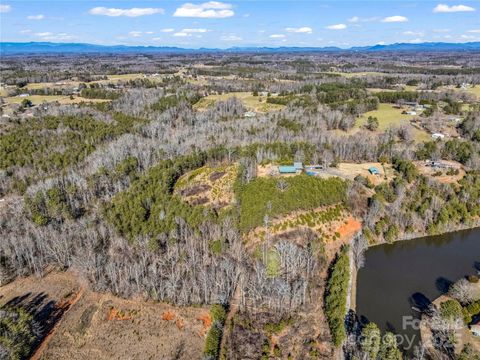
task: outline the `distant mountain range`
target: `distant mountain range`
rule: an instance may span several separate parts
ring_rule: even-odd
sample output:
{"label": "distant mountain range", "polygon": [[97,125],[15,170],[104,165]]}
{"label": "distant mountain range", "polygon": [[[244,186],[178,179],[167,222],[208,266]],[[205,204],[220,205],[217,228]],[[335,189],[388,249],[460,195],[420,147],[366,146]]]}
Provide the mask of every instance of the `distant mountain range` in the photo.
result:
{"label": "distant mountain range", "polygon": [[112,53],[116,54],[127,53],[208,53],[221,52],[240,53],[244,52],[269,53],[302,52],[344,52],[363,51],[368,52],[403,51],[442,52],[465,51],[480,51],[480,42],[458,43],[445,43],[437,42],[415,43],[399,43],[387,45],[378,45],[359,47],[353,47],[346,49],[335,47],[232,47],[227,49],[209,48],[192,49],[176,47],[148,46],[133,46],[119,45],[109,46],[81,43],[62,43],[40,42],[17,43],[15,42],[0,42],[0,55],[40,54],[79,53]]}

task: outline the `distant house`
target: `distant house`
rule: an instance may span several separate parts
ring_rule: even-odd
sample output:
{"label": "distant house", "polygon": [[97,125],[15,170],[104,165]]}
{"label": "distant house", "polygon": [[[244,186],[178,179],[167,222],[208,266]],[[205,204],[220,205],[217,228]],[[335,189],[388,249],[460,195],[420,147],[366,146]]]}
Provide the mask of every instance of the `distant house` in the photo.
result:
{"label": "distant house", "polygon": [[401,105],[406,106],[410,106],[415,108],[416,107],[419,105],[418,102],[402,101],[401,99],[400,103]]}
{"label": "distant house", "polygon": [[294,162],[294,163],[293,167],[294,166],[296,170],[301,170],[299,171],[303,170],[303,164],[300,162]]}
{"label": "distant house", "polygon": [[406,114],[409,115],[417,115],[417,112],[415,111],[406,111]]}
{"label": "distant house", "polygon": [[474,325],[472,325],[470,326],[470,330],[472,334],[473,335],[479,337],[480,337],[480,324],[478,323]]}
{"label": "distant house", "polygon": [[445,137],[445,135],[440,133],[433,133],[431,137],[436,140],[439,139],[444,139]]}
{"label": "distant house", "polygon": [[314,164],[312,165],[307,165],[306,164],[305,169],[310,170],[323,170],[324,168],[324,166],[319,164]]}
{"label": "distant house", "polygon": [[297,168],[296,170],[295,166],[279,166],[278,169],[280,174],[293,174],[297,173]]}
{"label": "distant house", "polygon": [[252,111],[248,111],[244,113],[244,117],[247,118],[251,118],[256,117],[256,113]]}
{"label": "distant house", "polygon": [[18,96],[20,97],[28,97],[31,95],[28,93],[23,93]]}
{"label": "distant house", "polygon": [[371,167],[367,170],[371,173],[369,174],[376,175],[380,175],[380,174],[379,170],[375,167]]}

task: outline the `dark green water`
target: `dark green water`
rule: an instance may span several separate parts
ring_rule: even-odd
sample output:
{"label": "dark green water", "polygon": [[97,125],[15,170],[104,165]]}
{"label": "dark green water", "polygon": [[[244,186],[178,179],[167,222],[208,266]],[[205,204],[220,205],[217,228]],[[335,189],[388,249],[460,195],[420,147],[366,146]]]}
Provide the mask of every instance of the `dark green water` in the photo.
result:
{"label": "dark green water", "polygon": [[447,291],[451,283],[466,275],[475,274],[480,270],[480,228],[442,235],[422,238],[377,246],[367,250],[365,267],[358,272],[357,285],[357,315],[374,322],[383,330],[387,330],[402,335],[405,350],[411,350],[406,343],[412,340],[417,345],[420,337],[418,331],[408,323],[412,318],[418,318],[420,313],[412,308],[421,309],[443,293]]}

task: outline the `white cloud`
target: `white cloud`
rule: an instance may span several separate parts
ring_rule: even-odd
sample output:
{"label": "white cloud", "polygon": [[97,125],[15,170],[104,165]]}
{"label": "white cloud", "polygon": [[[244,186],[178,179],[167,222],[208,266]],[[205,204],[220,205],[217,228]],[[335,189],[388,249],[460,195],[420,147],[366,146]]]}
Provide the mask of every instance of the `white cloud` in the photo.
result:
{"label": "white cloud", "polygon": [[45,37],[53,35],[53,33],[49,32],[38,32],[40,33],[35,33],[36,36],[41,37]]}
{"label": "white cloud", "polygon": [[480,33],[480,29],[475,29],[467,31],[469,33]]}
{"label": "white cloud", "polygon": [[331,25],[326,27],[326,29],[333,30],[342,30],[347,28],[348,27],[344,24],[334,24],[336,25]]}
{"label": "white cloud", "polygon": [[209,30],[201,28],[200,28],[185,28],[187,29],[182,29],[181,32],[186,33],[205,33]]}
{"label": "white cloud", "polygon": [[100,15],[114,17],[124,16],[131,17],[136,17],[148,15],[159,14],[163,14],[164,10],[160,8],[136,8],[124,9],[114,8],[98,7],[90,9],[89,13],[93,15]]}
{"label": "white cloud", "polygon": [[234,11],[232,9],[232,5],[230,4],[214,1],[211,1],[200,4],[185,3],[181,7],[177,8],[173,16],[178,17],[185,17],[208,18],[225,18],[230,17],[234,15]]}
{"label": "white cloud", "polygon": [[414,44],[421,43],[424,41],[424,40],[420,38],[416,38],[416,39],[411,40],[408,42]]}
{"label": "white cloud", "polygon": [[130,31],[129,34],[129,36],[139,38],[137,37],[141,37],[142,33],[141,31]]}
{"label": "white cloud", "polygon": [[355,23],[360,21],[360,18],[358,16],[354,16],[350,18],[349,17],[348,22],[350,22]]}
{"label": "white cloud", "polygon": [[434,29],[433,32],[440,33],[446,33],[452,31],[449,29],[445,28],[443,29]]}
{"label": "white cloud", "polygon": [[420,31],[405,31],[401,34],[409,36],[415,36],[420,37],[424,36],[424,33]]}
{"label": "white cloud", "polygon": [[21,30],[20,33],[24,34],[31,33],[31,30],[29,29],[23,29],[25,30]]}
{"label": "white cloud", "polygon": [[471,40],[476,38],[475,36],[467,35],[463,34],[465,35],[461,35],[461,38],[467,40]]}
{"label": "white cloud", "polygon": [[153,34],[155,33],[152,31],[147,31],[144,33],[150,35]]}
{"label": "white cloud", "polygon": [[433,10],[434,13],[443,13],[464,12],[470,12],[475,11],[475,8],[469,6],[463,5],[455,5],[449,6],[445,4],[438,4]]}
{"label": "white cloud", "polygon": [[44,15],[43,14],[39,14],[37,15],[31,15],[27,16],[27,19],[30,20],[40,20],[44,19]]}
{"label": "white cloud", "polygon": [[227,36],[222,36],[221,39],[223,41],[233,41],[233,42],[237,41],[241,41],[244,40],[240,37],[236,35],[225,35]]}
{"label": "white cloud", "polygon": [[287,32],[294,33],[301,33],[310,34],[313,32],[312,28],[308,27],[304,27],[296,28],[288,27],[285,29]]}
{"label": "white cloud", "polygon": [[172,28],[166,28],[159,30],[164,33],[168,33],[176,31]]}
{"label": "white cloud", "polygon": [[177,32],[173,34],[173,36],[178,37],[186,37],[190,35],[184,32]]}
{"label": "white cloud", "polygon": [[396,16],[392,16],[382,19],[382,22],[387,23],[408,22],[408,18],[403,16],[397,15]]}
{"label": "white cloud", "polygon": [[12,6],[8,5],[0,4],[0,13],[6,13],[10,12],[12,8],[10,7]]}
{"label": "white cloud", "polygon": [[41,39],[41,40],[46,41],[68,41],[74,39],[75,37],[66,33],[55,33],[57,34],[50,32],[41,32],[33,34]]}
{"label": "white cloud", "polygon": [[269,36],[270,38],[275,39],[282,39],[286,37],[284,34],[273,34]]}

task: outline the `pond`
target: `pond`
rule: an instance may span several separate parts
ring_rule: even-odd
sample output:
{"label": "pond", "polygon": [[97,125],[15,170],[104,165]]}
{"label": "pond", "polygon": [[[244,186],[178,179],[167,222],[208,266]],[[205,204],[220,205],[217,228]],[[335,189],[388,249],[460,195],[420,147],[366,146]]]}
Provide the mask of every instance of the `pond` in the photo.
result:
{"label": "pond", "polygon": [[366,253],[366,259],[365,266],[358,272],[356,308],[357,314],[361,319],[375,322],[383,331],[387,330],[400,335],[401,346],[406,352],[411,352],[414,345],[418,344],[420,337],[415,320],[419,318],[419,311],[426,307],[441,294],[447,291],[451,283],[466,275],[475,274],[480,270],[480,228],[427,237],[372,247]]}

